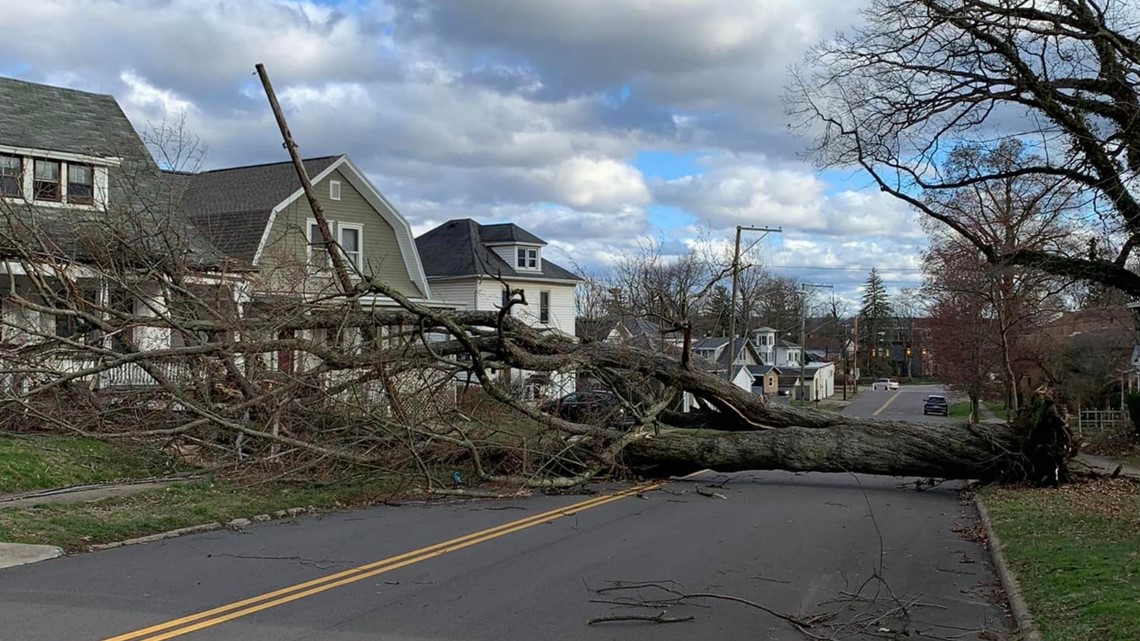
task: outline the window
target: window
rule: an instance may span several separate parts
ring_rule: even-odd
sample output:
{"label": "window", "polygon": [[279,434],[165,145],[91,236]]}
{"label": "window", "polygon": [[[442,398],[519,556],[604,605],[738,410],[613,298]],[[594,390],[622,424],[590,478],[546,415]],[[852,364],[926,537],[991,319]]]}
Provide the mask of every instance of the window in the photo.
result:
{"label": "window", "polygon": [[0,196],[21,196],[23,192],[22,186],[23,176],[23,163],[21,158],[16,156],[0,155]]}
{"label": "window", "polygon": [[337,201],[341,200],[341,181],[332,180],[329,184],[330,190],[330,199]]}
{"label": "window", "polygon": [[312,266],[323,270],[329,266],[329,258],[326,247],[326,244],[321,234],[318,223],[314,220],[310,219],[308,225],[308,232],[307,237],[308,241],[309,263]]}
{"label": "window", "polygon": [[539,316],[539,323],[550,323],[550,291],[540,291]]}
{"label": "window", "polygon": [[57,161],[52,161],[37,159],[34,162],[34,183],[33,187],[36,200],[61,201],[61,163]]}
{"label": "window", "polygon": [[340,238],[340,243],[345,260],[358,271],[362,270],[361,257],[362,233],[362,226],[358,225],[349,225],[342,222],[339,226]]}
{"label": "window", "polygon": [[517,268],[524,269],[538,269],[538,250],[533,248],[520,248],[517,249]]}
{"label": "window", "polygon": [[94,202],[94,171],[91,165],[69,163],[67,168],[68,178],[67,198],[69,202],[80,204],[90,204]]}

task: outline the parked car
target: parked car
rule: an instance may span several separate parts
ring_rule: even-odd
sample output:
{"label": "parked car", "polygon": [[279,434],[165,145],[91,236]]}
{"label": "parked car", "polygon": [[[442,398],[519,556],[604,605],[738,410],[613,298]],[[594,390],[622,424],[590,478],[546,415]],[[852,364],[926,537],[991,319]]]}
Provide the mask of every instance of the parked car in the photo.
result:
{"label": "parked car", "polygon": [[872,384],[872,390],[881,390],[886,391],[899,389],[899,383],[897,379],[889,378],[881,378],[875,380]]}
{"label": "parked car", "polygon": [[617,396],[608,390],[588,390],[569,394],[560,398],[549,400],[539,405],[539,410],[570,421],[592,424],[601,424],[613,426],[629,425],[633,423],[633,419],[629,417]]}
{"label": "parked car", "polygon": [[929,395],[924,402],[924,415],[936,414],[948,417],[949,407],[948,399],[944,396],[938,395]]}

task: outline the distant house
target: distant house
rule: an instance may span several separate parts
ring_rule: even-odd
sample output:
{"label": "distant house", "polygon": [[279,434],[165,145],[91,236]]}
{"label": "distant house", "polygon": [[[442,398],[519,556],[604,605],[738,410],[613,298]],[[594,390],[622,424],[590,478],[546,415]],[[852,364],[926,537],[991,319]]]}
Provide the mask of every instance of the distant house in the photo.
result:
{"label": "distant house", "polygon": [[771,365],[752,365],[747,368],[753,377],[752,389],[754,393],[765,395],[767,397],[773,397],[778,396],[779,390],[779,378],[781,374],[781,370]]}
{"label": "distant house", "polygon": [[762,327],[753,331],[752,344],[760,355],[764,364],[774,365],[778,367],[784,367],[792,365],[799,365],[803,356],[803,348],[798,344],[778,338],[777,330],[770,327]]}
{"label": "distant house", "polygon": [[632,317],[607,316],[600,318],[577,318],[575,324],[576,335],[584,342],[600,342],[637,347],[654,351],[678,352],[681,341],[680,332],[665,330],[658,324],[645,318]]}
{"label": "distant house", "polygon": [[[734,353],[729,348],[729,340],[725,337],[705,337],[693,342],[691,349],[694,356],[699,356],[717,365],[722,372],[727,370],[729,363],[729,356]],[[733,367],[757,365],[763,364],[761,356],[751,342],[744,338],[736,338],[734,342],[735,350],[733,360]]]}
{"label": "distant house", "polygon": [[[457,219],[448,221],[416,238],[416,245],[433,294],[441,300],[461,310],[494,311],[502,309],[509,296],[508,289],[522,294],[528,304],[511,309],[515,318],[539,330],[556,332],[569,338],[576,337],[576,288],[581,278],[544,256],[545,241],[512,223],[483,225],[471,219]],[[511,369],[501,373],[525,389],[527,396],[560,396],[574,390],[574,373],[567,372],[542,373]]]}

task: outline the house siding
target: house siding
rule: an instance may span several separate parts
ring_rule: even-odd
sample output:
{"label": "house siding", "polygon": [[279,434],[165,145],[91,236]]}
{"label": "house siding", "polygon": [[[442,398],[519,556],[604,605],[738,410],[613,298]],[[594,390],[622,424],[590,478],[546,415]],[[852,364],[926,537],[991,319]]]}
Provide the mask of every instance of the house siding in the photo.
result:
{"label": "house siding", "polygon": [[429,284],[434,298],[454,306],[459,309],[467,309],[472,310],[476,309],[476,278],[457,281],[434,281]]}
{"label": "house siding", "polygon": [[[571,285],[518,280],[505,280],[506,285],[512,289],[522,289],[528,302],[527,306],[516,306],[513,311],[513,316],[523,322],[537,328],[553,328],[570,337],[575,337],[576,288]],[[459,309],[482,311],[495,311],[501,308],[503,285],[497,279],[486,277],[474,277],[460,280],[431,280],[430,284],[434,298],[454,305]],[[569,372],[553,372],[549,374],[550,386],[547,392],[550,396],[560,396],[574,390],[574,375]],[[541,291],[550,291],[550,324],[539,323],[539,303]],[[524,381],[530,376],[530,372],[514,369],[510,375],[513,381]]]}
{"label": "house siding", "polygon": [[[340,171],[335,171],[314,186],[317,197],[331,226],[334,237],[338,237],[339,222],[363,226],[362,271],[366,276],[380,279],[406,296],[419,297],[424,295],[411,280],[394,229],[347,180]],[[307,265],[308,256],[307,223],[314,216],[305,198],[299,198],[277,214],[259,265],[269,279],[265,286],[276,291],[303,289],[307,290],[325,288],[332,285],[331,275],[322,278],[317,271]],[[339,181],[341,186],[341,200],[330,199],[330,181]]]}

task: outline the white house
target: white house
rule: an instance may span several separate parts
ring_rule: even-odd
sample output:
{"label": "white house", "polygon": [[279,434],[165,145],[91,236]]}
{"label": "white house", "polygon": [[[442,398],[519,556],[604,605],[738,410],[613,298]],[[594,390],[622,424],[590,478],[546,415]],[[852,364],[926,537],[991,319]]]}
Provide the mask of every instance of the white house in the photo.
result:
{"label": "white house", "polygon": [[[480,311],[498,311],[507,299],[507,288],[522,292],[527,304],[514,307],[511,312],[515,317],[533,327],[562,334],[570,338],[575,338],[576,288],[581,278],[547,258],[543,253],[546,242],[529,232],[511,223],[483,225],[471,219],[458,219],[446,222],[418,237],[416,243],[433,295],[458,309]],[[527,393],[534,396],[560,396],[574,390],[574,372],[539,373],[513,369],[504,373],[511,380],[527,387]]]}
{"label": "white house", "polygon": [[803,349],[800,345],[777,338],[777,330],[769,327],[761,327],[753,331],[753,345],[763,360],[763,364],[772,365],[777,367],[798,366],[803,358]]}

